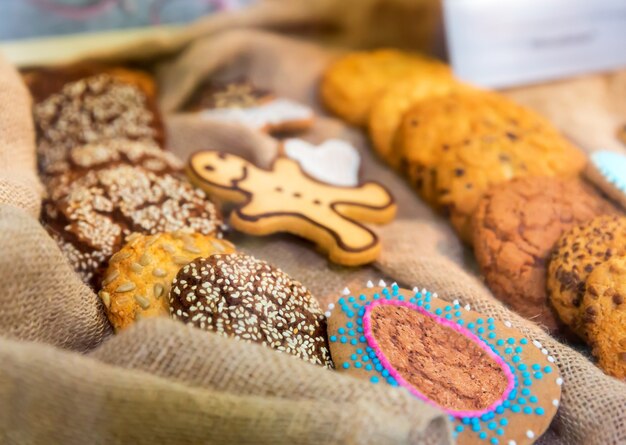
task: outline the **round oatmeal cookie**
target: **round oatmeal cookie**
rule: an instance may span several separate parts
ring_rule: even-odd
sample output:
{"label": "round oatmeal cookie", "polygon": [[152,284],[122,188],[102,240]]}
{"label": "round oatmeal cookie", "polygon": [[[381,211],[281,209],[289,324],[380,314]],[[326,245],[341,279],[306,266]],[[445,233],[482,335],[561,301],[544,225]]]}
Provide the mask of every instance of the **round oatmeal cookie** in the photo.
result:
{"label": "round oatmeal cookie", "polygon": [[218,210],[203,191],[192,187],[187,180],[177,174],[159,174],[138,166],[121,164],[110,167],[86,171],[82,176],[68,180],[63,177],[74,173],[70,172],[61,175],[58,180],[62,186],[54,188],[48,200],[44,203],[42,215],[45,226],[64,252],[72,265],[85,281],[98,289],[102,273],[110,256],[121,248],[127,236],[134,232],[145,234],[183,230],[221,237],[222,218]]}
{"label": "round oatmeal cookie", "polygon": [[447,77],[451,76],[449,67],[440,62],[420,55],[389,49],[382,49],[373,51],[354,52],[342,57],[331,65],[326,71],[321,82],[321,98],[326,107],[343,119],[354,125],[364,126],[367,122],[372,104],[387,87],[407,76],[414,75],[422,73],[427,76],[436,76]]}
{"label": "round oatmeal cookie", "polygon": [[582,316],[582,328],[585,332],[593,354],[598,360],[598,364],[606,373],[626,381],[626,257],[620,256],[615,256],[607,261],[597,266],[587,278],[586,289],[580,309]]}
{"label": "round oatmeal cookie", "polygon": [[473,238],[475,255],[486,283],[495,296],[521,315],[545,327],[552,332],[557,332],[558,318],[549,304],[546,289],[547,263],[555,244],[563,233],[574,225],[587,221],[599,215],[615,213],[615,209],[588,185],[580,180],[568,180],[546,177],[527,177],[514,180],[491,188],[480,201],[473,222]]}
{"label": "round oatmeal cookie", "polygon": [[214,255],[208,258],[198,258],[182,268],[174,280],[169,294],[170,312],[173,318],[224,336],[232,336],[248,342],[258,343],[284,353],[290,354],[317,365],[332,367],[326,336],[326,319],[317,301],[303,285],[276,268],[251,256],[240,254]]}
{"label": "round oatmeal cookie", "polygon": [[127,237],[127,243],[111,257],[99,294],[106,308],[108,317],[116,331],[125,328],[141,317],[169,316],[169,302],[168,297],[171,284],[177,273],[182,267],[199,257],[208,257],[214,254],[230,253],[234,252],[234,247],[230,242],[202,234],[179,231],[148,236],[134,233]]}
{"label": "round oatmeal cookie", "polygon": [[539,158],[555,175],[574,175],[581,171],[587,162],[585,156],[565,139],[546,119],[498,94],[484,91],[464,89],[447,95],[425,99],[414,105],[404,116],[394,140],[394,145],[390,158],[393,165],[400,165],[405,170],[428,169],[436,165],[445,153],[463,147],[471,142],[486,144],[507,144],[507,152],[514,150],[527,159]]}
{"label": "round oatmeal cookie", "polygon": [[573,227],[562,236],[558,242],[552,255],[548,269],[547,281],[550,300],[561,320],[584,340],[586,336],[582,325],[582,316],[580,308],[586,289],[587,279],[596,267],[613,257],[626,255],[626,217],[620,216],[599,216],[585,223]]}
{"label": "round oatmeal cookie", "polygon": [[399,81],[388,88],[374,102],[369,115],[368,123],[369,133],[376,151],[380,157],[388,162],[394,161],[389,155],[392,151],[394,137],[402,121],[403,115],[416,103],[427,98],[442,96],[448,94],[456,89],[469,88],[455,81],[451,73],[433,71],[416,74]]}

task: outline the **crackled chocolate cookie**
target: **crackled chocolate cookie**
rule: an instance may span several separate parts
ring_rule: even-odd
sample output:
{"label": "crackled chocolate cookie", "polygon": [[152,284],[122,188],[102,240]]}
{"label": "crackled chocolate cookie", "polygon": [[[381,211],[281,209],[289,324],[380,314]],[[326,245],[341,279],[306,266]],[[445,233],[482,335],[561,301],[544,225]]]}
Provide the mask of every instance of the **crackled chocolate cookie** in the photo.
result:
{"label": "crackled chocolate cookie", "polygon": [[582,223],[600,215],[615,213],[613,206],[596,193],[591,187],[579,180],[564,180],[556,178],[536,177],[518,179],[493,187],[481,200],[474,218],[473,230],[474,252],[486,283],[496,297],[523,316],[546,327],[549,331],[556,332],[558,325],[558,318],[549,304],[547,296],[546,283],[547,264],[554,246],[562,234],[575,224]]}
{"label": "crackled chocolate cookie", "polygon": [[37,133],[37,147],[40,172],[46,174],[50,167],[67,159],[71,150],[78,146],[121,138],[149,142],[161,142],[162,137],[158,118],[148,105],[146,96],[142,90],[133,84],[126,83],[109,74],[101,74],[72,82],[64,86],[61,90],[35,105],[33,110]]}
{"label": "crackled chocolate cookie", "polygon": [[582,327],[589,343],[592,347],[592,353],[598,360],[599,366],[607,373],[613,376],[626,381],[626,257],[620,256],[615,256],[595,268],[588,277],[586,283],[586,291],[582,301],[580,311],[582,315]]}
{"label": "crackled chocolate cookie", "polygon": [[425,289],[409,291],[394,285],[387,287],[383,281],[375,288],[371,282],[366,287],[355,292],[345,289],[336,304],[330,306],[328,329],[331,356],[338,371],[379,384],[403,387],[415,396],[452,416],[456,441],[461,445],[496,444],[531,444],[547,429],[558,408],[563,380],[559,376],[555,360],[539,342],[530,340],[508,322],[501,322],[472,311],[458,301],[446,302]]}
{"label": "crackled chocolate cookie", "polygon": [[180,231],[169,233],[161,233],[149,236],[133,233],[127,237],[127,243],[112,256],[102,282],[102,290],[98,293],[105,306],[109,320],[116,330],[123,329],[141,317],[169,316],[169,301],[168,297],[172,281],[181,268],[198,257],[208,257],[214,254],[229,253],[234,252],[234,246],[227,241],[202,234]]}
{"label": "crackled chocolate cookie", "polygon": [[561,320],[582,338],[586,337],[582,322],[581,304],[587,289],[587,279],[596,267],[613,257],[626,255],[626,217],[618,216],[600,216],[585,223],[573,227],[560,238],[552,255],[548,269],[547,281],[550,300]]}
{"label": "crackled chocolate cookie", "polygon": [[408,76],[423,74],[430,77],[451,77],[450,70],[445,64],[418,54],[403,52],[391,49],[379,49],[381,50],[357,52],[351,53],[335,61],[324,74],[320,89],[322,101],[329,109],[343,119],[355,125],[362,126],[366,124],[373,103],[388,87]]}
{"label": "crackled chocolate cookie", "polygon": [[183,178],[175,173],[155,173],[143,167],[120,164],[115,166],[86,171],[81,177],[72,176],[72,180],[64,179],[64,175],[74,175],[74,172],[63,173],[58,179],[59,185],[52,190],[50,199],[44,203],[42,215],[45,226],[60,246],[74,268],[86,282],[98,289],[102,273],[110,256],[121,248],[127,236],[134,232],[146,234],[184,230],[209,235],[221,236],[221,214],[203,191],[194,188]]}
{"label": "crackled chocolate cookie", "polygon": [[215,255],[208,258],[198,258],[182,268],[174,280],[169,294],[170,312],[173,318],[224,336],[233,336],[245,341],[258,343],[284,353],[290,354],[309,362],[327,367],[332,367],[326,339],[326,319],[317,301],[303,285],[291,278],[279,269],[245,254]]}

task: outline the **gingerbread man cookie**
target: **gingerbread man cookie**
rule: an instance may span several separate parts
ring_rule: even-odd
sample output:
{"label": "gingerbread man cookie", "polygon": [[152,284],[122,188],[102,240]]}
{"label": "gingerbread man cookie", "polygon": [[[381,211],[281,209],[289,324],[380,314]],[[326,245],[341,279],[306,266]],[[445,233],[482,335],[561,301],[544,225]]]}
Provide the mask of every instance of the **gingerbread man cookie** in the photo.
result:
{"label": "gingerbread man cookie", "polygon": [[438,298],[437,294],[415,288],[411,291],[399,288],[395,283],[389,288],[382,280],[377,288],[369,281],[366,288],[353,293],[346,288],[336,304],[329,307],[328,332],[331,355],[337,370],[375,383],[401,387],[420,399],[443,410],[451,416],[457,443],[463,445],[531,444],[545,432],[557,410],[563,382],[554,359],[540,343],[527,338],[507,321],[501,322],[472,311],[457,300],[448,302]]}
{"label": "gingerbread man cookie", "polygon": [[281,232],[288,232],[315,242],[334,262],[345,265],[361,265],[374,261],[380,252],[379,238],[360,222],[383,224],[392,220],[396,212],[396,205],[390,193],[382,186],[371,181],[355,187],[338,187],[320,182],[304,173],[296,161],[283,157],[277,158],[269,170],[259,168],[242,158],[221,152],[208,150],[196,153],[190,159],[187,172],[192,182],[218,199],[238,204],[231,214],[231,223],[233,227],[243,232],[255,235],[266,235]]}

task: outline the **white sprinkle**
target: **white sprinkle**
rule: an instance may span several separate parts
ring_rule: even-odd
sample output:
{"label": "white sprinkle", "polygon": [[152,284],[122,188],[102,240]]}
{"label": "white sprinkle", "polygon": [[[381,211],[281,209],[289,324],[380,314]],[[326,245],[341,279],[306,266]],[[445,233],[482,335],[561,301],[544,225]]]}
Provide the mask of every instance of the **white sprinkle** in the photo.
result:
{"label": "white sprinkle", "polygon": [[379,279],[378,286],[380,287],[384,287],[382,288],[386,287],[386,285],[385,281],[381,279],[380,281]]}
{"label": "white sprinkle", "polygon": [[333,310],[335,306],[335,304],[333,303],[329,303],[328,305],[328,309],[331,310]]}
{"label": "white sprinkle", "polygon": [[542,354],[547,355],[548,355],[548,350],[544,348],[541,349]]}
{"label": "white sprinkle", "polygon": [[438,294],[437,293],[433,293],[432,296],[434,298],[438,298]]}
{"label": "white sprinkle", "polygon": [[553,358],[555,357],[549,356],[547,358],[550,363],[554,363],[555,359]]}
{"label": "white sprinkle", "polygon": [[371,280],[368,280],[367,285],[366,283],[367,288],[373,288],[373,284]]}
{"label": "white sprinkle", "polygon": [[470,304],[466,304],[464,308],[465,310],[470,311],[471,309]]}
{"label": "white sprinkle", "polygon": [[542,347],[541,343],[536,340],[533,340],[533,344],[538,348],[541,349]]}
{"label": "white sprinkle", "polygon": [[511,322],[509,321],[504,321],[504,325],[509,328],[513,327],[512,326]]}
{"label": "white sprinkle", "polygon": [[559,405],[559,401],[558,399],[554,399],[552,402],[553,406],[558,407]]}
{"label": "white sprinkle", "polygon": [[328,317],[332,316],[331,315],[331,313],[332,312],[329,311],[325,312],[325,316]]}
{"label": "white sprinkle", "polygon": [[564,381],[563,380],[561,377],[558,377],[556,380],[557,385],[560,386],[562,385]]}
{"label": "white sprinkle", "polygon": [[427,292],[427,289],[425,288],[423,288],[421,292],[424,296]]}
{"label": "white sprinkle", "polygon": [[515,440],[510,440],[508,443],[508,445],[517,445]]}
{"label": "white sprinkle", "polygon": [[398,286],[397,282],[394,281],[391,286],[392,287],[398,287]]}
{"label": "white sprinkle", "polygon": [[415,287],[414,286],[412,290],[414,293],[418,293],[419,292],[419,288],[416,286]]}
{"label": "white sprinkle", "polygon": [[[458,305],[460,304],[458,299],[454,299],[456,300],[453,300],[453,305]],[[435,295],[434,293],[433,296]]]}
{"label": "white sprinkle", "polygon": [[350,293],[350,292],[349,288],[345,287],[342,292],[343,295],[349,295]]}
{"label": "white sprinkle", "polygon": [[526,433],[527,437],[531,439],[533,439],[535,436],[534,432],[532,430],[528,430]]}

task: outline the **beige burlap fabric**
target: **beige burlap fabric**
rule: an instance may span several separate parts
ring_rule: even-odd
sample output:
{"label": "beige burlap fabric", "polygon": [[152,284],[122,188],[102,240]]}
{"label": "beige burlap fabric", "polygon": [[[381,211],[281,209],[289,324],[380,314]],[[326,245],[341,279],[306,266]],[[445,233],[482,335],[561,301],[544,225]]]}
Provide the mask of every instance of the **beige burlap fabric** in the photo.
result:
{"label": "beige burlap fabric", "polygon": [[[451,443],[448,418],[399,390],[357,381],[257,346],[219,337],[167,320],[146,320],[117,336],[112,336],[95,297],[70,270],[57,249],[28,210],[28,201],[12,200],[0,205],[0,247],[3,253],[0,274],[3,285],[0,320],[0,443],[97,443],[269,443],[442,443]],[[355,269],[330,264],[308,244],[291,236],[254,238],[232,233],[229,238],[240,248],[277,265],[308,286],[324,305],[333,300],[344,286],[361,287],[367,279],[383,279],[430,288],[449,299],[457,298],[490,315],[509,321],[550,349],[565,380],[562,406],[543,443],[584,444],[620,443],[626,440],[626,385],[604,375],[580,354],[548,337],[541,329],[506,310],[475,277],[471,260],[445,222],[433,214],[395,174],[374,159],[362,134],[331,118],[322,118],[305,137],[313,142],[336,136],[351,140],[363,154],[363,177],[380,181],[392,190],[400,206],[399,219],[380,230],[384,245],[380,260],[373,266]],[[234,126],[227,128],[176,111],[204,78],[215,73],[221,76],[245,75],[285,96],[315,104],[316,79],[330,55],[307,43],[247,30],[197,42],[158,69],[172,149],[183,156],[197,149],[219,148],[242,154],[264,165],[276,152],[276,142]],[[6,149],[32,153],[32,124],[23,119],[20,130],[29,135],[24,141],[5,131],[7,144],[0,145],[0,158],[12,159]],[[0,84],[16,95],[16,103],[27,104],[24,89],[16,81],[15,73],[4,67],[0,72]],[[15,105],[0,101],[0,129],[15,111]],[[34,163],[15,166],[21,173],[34,179]],[[0,196],[15,197],[10,188],[2,186]],[[189,71],[187,76],[176,83],[176,76]],[[29,191],[38,197],[35,182]],[[309,82],[295,82],[300,75]]]}

